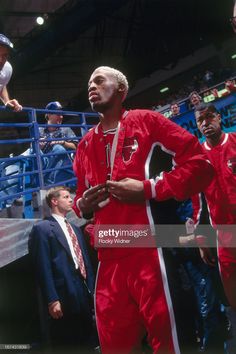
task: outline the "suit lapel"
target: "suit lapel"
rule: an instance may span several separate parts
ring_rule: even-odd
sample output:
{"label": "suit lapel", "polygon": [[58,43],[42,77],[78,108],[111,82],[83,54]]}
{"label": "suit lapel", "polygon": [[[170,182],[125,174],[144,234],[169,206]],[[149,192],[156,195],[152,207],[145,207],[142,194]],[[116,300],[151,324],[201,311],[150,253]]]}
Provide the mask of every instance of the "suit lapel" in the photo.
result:
{"label": "suit lapel", "polygon": [[59,242],[64,248],[66,251],[70,256],[72,258],[71,252],[67,241],[63,231],[58,222],[52,217],[49,218],[51,229],[53,233]]}
{"label": "suit lapel", "polygon": [[[58,241],[64,248],[70,257],[73,262],[73,258],[67,241],[63,231],[60,226],[58,222],[52,217],[51,217],[47,219],[49,220],[52,232],[54,234]],[[87,268],[88,260],[86,254],[85,248],[85,244],[83,241],[82,237],[83,237],[79,229],[72,224],[72,227],[78,240],[82,253],[85,265],[86,269]]]}

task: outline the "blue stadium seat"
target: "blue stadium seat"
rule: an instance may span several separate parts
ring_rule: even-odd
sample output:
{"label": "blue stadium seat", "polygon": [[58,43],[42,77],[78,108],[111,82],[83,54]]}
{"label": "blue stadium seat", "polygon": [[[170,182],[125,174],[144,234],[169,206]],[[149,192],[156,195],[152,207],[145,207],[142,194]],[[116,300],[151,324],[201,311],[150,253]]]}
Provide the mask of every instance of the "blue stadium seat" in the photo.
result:
{"label": "blue stadium seat", "polygon": [[[20,198],[15,194],[23,192],[26,186],[29,182],[29,176],[18,176],[31,170],[32,166],[32,162],[28,159],[20,159],[13,162],[14,163],[8,162],[4,162],[0,163],[0,178],[8,177],[8,179],[0,180],[0,209],[5,208],[3,207],[9,206],[13,203],[15,199]],[[6,197],[9,196],[9,199],[2,200],[2,198]],[[31,181],[31,175],[30,178]]]}

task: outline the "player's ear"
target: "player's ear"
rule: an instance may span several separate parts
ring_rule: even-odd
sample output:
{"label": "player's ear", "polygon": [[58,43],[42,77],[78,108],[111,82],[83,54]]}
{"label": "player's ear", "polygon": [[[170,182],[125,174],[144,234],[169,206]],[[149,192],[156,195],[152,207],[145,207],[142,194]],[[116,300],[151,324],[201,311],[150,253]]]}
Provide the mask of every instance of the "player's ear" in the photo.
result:
{"label": "player's ear", "polygon": [[118,89],[119,92],[123,92],[124,94],[125,89],[125,85],[121,83],[120,82]]}

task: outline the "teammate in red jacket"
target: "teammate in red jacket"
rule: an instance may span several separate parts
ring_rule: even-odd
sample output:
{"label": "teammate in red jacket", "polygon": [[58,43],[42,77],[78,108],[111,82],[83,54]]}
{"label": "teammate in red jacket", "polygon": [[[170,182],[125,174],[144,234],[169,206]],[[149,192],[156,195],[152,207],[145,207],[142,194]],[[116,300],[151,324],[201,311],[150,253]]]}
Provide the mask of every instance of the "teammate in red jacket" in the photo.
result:
{"label": "teammate in red jacket", "polygon": [[[235,227],[236,221],[236,133],[224,133],[221,128],[221,118],[220,114],[212,104],[202,104],[195,112],[196,121],[199,129],[206,138],[206,140],[203,146],[208,157],[215,169],[215,176],[210,184],[204,191],[209,210],[211,223],[217,229],[218,251],[218,255],[221,275],[226,295],[231,306],[236,309],[236,231]],[[205,253],[204,255],[206,262],[212,263]]]}
{"label": "teammate in red jacket", "polygon": [[[94,217],[95,225],[117,225],[125,228],[125,225],[147,225],[154,226],[150,204],[151,199],[162,201],[170,198],[185,199],[209,185],[214,173],[211,165],[207,160],[196,138],[158,113],[146,110],[123,111],[122,104],[128,92],[128,83],[126,77],[118,70],[108,67],[99,67],[91,75],[88,86],[89,100],[93,110],[100,113],[100,123],[85,135],[78,147],[74,164],[74,169],[78,179],[78,185],[74,208],[78,216]],[[137,248],[113,247],[99,247],[98,252],[100,263],[97,280],[96,297],[96,309],[97,323],[102,354],[139,352],[142,339],[146,332],[154,353],[179,353],[174,317],[161,249],[153,248]],[[152,158],[156,145],[173,156],[174,167],[172,171],[153,177],[152,165],[158,164],[158,159]]]}

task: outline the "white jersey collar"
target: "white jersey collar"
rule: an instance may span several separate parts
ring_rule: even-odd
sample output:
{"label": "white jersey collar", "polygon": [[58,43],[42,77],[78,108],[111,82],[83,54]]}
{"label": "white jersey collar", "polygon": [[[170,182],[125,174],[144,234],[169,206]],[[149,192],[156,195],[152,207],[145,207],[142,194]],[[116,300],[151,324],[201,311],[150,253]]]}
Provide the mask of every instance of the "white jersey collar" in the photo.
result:
{"label": "white jersey collar", "polygon": [[214,147],[208,144],[206,140],[204,143],[204,145],[207,150],[210,150],[215,147],[220,145],[220,146],[224,145],[227,141],[228,140],[228,136],[229,136],[227,132],[226,134],[225,132],[224,137],[221,143],[215,146]]}

